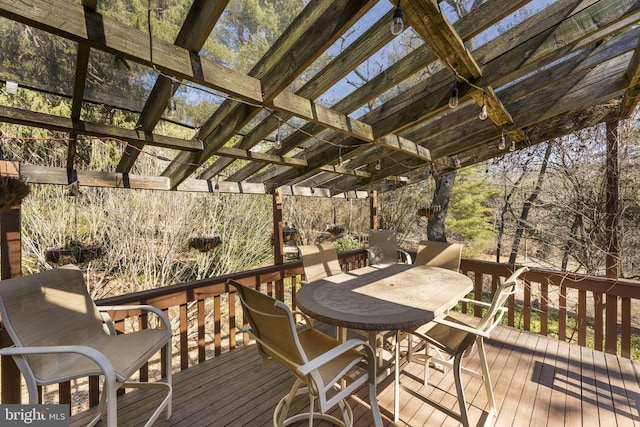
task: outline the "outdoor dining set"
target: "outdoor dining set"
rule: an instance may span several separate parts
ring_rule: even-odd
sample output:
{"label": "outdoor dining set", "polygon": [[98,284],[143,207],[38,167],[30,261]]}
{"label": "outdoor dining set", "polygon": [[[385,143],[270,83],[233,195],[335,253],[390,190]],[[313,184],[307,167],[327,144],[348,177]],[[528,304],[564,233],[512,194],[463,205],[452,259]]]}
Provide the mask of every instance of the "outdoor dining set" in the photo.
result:
{"label": "outdoor dining set", "polygon": [[[346,399],[365,383],[368,387],[369,403],[375,425],[380,426],[382,422],[376,398],[376,385],[392,373],[394,377],[394,422],[399,418],[400,391],[404,391],[439,409],[469,427],[462,373],[482,379],[488,400],[489,416],[495,415],[496,409],[483,341],[500,321],[506,310],[502,305],[518,290],[518,277],[528,270],[522,266],[501,284],[490,301],[476,301],[465,298],[474,289],[471,279],[459,271],[463,245],[428,241],[420,242],[415,262],[398,248],[395,232],[388,230],[371,230],[369,236],[369,266],[342,272],[334,245],[330,243],[299,246],[306,280],[296,295],[296,303],[300,311],[293,312],[287,305],[251,288],[231,280],[227,283],[239,293],[248,325],[246,329],[256,340],[258,349],[265,361],[277,361],[289,369],[297,378],[291,392],[281,399],[274,412],[274,425],[283,425],[314,417],[330,420],[338,425],[353,425],[353,413]],[[408,363],[424,364],[423,382],[427,385],[429,368],[450,369],[454,376],[459,408],[457,412],[406,386],[401,380],[403,366]],[[475,319],[456,315],[450,310],[460,302],[484,306],[484,316]],[[287,412],[295,396],[309,393],[309,412],[288,416]],[[474,372],[462,366],[462,359],[477,352],[480,359],[481,372]],[[331,336],[315,328],[314,321],[335,326],[336,334]],[[337,404],[344,422],[327,413]],[[315,400],[319,407],[314,411]],[[297,316],[302,317],[302,327]]]}
{"label": "outdoor dining set", "polygon": [[[343,272],[333,242],[299,246],[305,278],[296,294],[296,310],[254,287],[249,287],[231,279],[227,281],[228,292],[238,293],[243,310],[243,325],[240,329],[252,337],[265,364],[277,361],[296,377],[291,391],[278,402],[273,414],[273,424],[279,426],[306,420],[323,419],[338,425],[354,425],[354,415],[348,399],[366,385],[370,410],[375,426],[382,425],[376,390],[377,385],[393,375],[394,393],[393,417],[396,422],[400,414],[400,401],[406,393],[437,408],[466,426],[470,425],[462,374],[470,374],[482,380],[487,397],[489,416],[495,415],[496,409],[483,341],[500,321],[506,310],[503,303],[518,290],[518,277],[528,269],[521,267],[500,284],[489,301],[476,301],[465,298],[474,288],[471,278],[459,271],[463,245],[426,241],[420,243],[414,260],[398,248],[395,231],[387,230],[370,230],[367,266]],[[168,419],[172,412],[171,324],[165,313],[152,306],[96,306],[88,293],[81,271],[72,265],[6,281],[0,289],[0,314],[14,345],[0,350],[0,355],[13,357],[25,378],[30,404],[38,404],[38,387],[88,376],[102,376],[104,382],[99,405],[92,426],[106,416],[107,427],[117,426],[117,390],[129,387],[153,387],[163,390],[164,396],[146,424],[151,426],[165,410]],[[458,403],[456,412],[403,383],[403,368],[412,362],[424,365],[422,383],[428,385],[430,368],[453,373]],[[118,333],[107,312],[146,310],[158,319],[158,328],[146,328],[132,333]],[[135,381],[130,378],[161,349],[163,381]],[[483,307],[483,317],[470,317],[458,314],[453,308],[461,302]],[[462,359],[473,354],[480,358],[480,373],[463,367]],[[293,402],[298,395],[309,395],[308,410],[295,413]]]}

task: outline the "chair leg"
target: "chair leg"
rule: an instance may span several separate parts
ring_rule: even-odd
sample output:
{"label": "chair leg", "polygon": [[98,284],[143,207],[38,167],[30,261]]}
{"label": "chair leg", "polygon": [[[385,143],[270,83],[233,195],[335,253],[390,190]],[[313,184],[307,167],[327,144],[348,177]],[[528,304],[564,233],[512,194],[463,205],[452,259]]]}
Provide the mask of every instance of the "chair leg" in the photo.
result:
{"label": "chair leg", "polygon": [[117,393],[116,382],[115,378],[109,378],[109,376],[105,375],[104,386],[103,384],[104,390],[103,391],[106,395],[107,427],[117,427]]}
{"label": "chair leg", "polygon": [[[274,426],[282,426],[284,423],[289,410],[290,405],[295,396],[299,394],[298,391],[303,383],[300,379],[296,379],[296,380],[290,391],[287,396],[280,400],[278,404],[275,409],[273,417],[273,422]],[[313,405],[313,402],[310,403]]]}
{"label": "chair leg", "polygon": [[453,371],[454,377],[457,393],[460,412],[460,421],[465,427],[469,427],[469,423],[467,409],[466,400],[464,392],[464,388],[462,382],[461,373],[461,362],[463,355],[462,353],[455,356],[454,360]]}
{"label": "chair leg", "polygon": [[496,405],[490,376],[489,372],[487,359],[485,351],[484,343],[482,337],[478,337],[476,340],[477,347],[481,365],[483,381],[489,405],[490,411],[490,416],[496,415]]}
{"label": "chair leg", "polygon": [[383,425],[378,404],[377,397],[375,379],[369,382],[368,395],[372,413],[373,417],[374,425],[376,427],[382,427]]}

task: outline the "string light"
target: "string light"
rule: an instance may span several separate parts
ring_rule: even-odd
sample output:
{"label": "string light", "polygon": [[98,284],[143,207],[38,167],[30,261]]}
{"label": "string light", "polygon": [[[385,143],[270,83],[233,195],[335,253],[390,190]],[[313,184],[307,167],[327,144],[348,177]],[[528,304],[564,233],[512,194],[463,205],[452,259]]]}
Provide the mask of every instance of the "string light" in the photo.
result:
{"label": "string light", "polygon": [[457,107],[459,103],[459,93],[457,84],[457,80],[456,80],[450,96],[448,104],[451,109],[452,107],[452,109]]}
{"label": "string light", "polygon": [[177,115],[177,105],[176,101],[173,96],[171,96],[168,101],[167,108],[167,117],[171,118],[175,118]]}
{"label": "string light", "polygon": [[398,1],[397,6],[394,11],[394,16],[390,28],[391,33],[395,36],[400,34],[403,32],[404,28],[403,12],[400,6],[400,1]]}
{"label": "string light", "polygon": [[380,171],[382,167],[381,163],[381,159],[378,159],[375,165],[375,169],[376,171]]}
{"label": "string light", "polygon": [[514,152],[516,148],[515,145],[515,141],[512,140],[511,143],[509,150],[510,152]]}
{"label": "string light", "polygon": [[175,99],[173,95],[174,93],[174,84],[172,80],[170,91],[170,95],[167,106],[167,117],[174,118],[177,116],[177,104]]}
{"label": "string light", "polygon": [[487,95],[483,94],[483,101],[480,112],[478,118],[481,120],[486,120],[487,116],[488,118],[488,113],[486,103],[486,96]]}
{"label": "string light", "polygon": [[504,134],[504,130],[505,129],[501,128],[501,137],[498,145],[498,149],[500,150],[504,150],[506,146],[506,140]]}
{"label": "string light", "polygon": [[282,121],[280,117],[277,117],[278,121],[278,127],[276,133],[275,141],[272,147],[279,151],[282,147],[281,136],[281,123]]}

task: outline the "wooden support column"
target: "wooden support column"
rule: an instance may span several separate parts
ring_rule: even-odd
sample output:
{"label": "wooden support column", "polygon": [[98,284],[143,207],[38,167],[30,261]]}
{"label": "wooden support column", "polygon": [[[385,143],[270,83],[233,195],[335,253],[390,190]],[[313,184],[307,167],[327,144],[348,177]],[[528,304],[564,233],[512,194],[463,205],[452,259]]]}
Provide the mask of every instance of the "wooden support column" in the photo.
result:
{"label": "wooden support column", "polygon": [[[606,278],[617,279],[619,275],[619,249],[618,226],[619,196],[619,172],[618,149],[618,119],[606,122],[607,155],[606,160],[606,231],[607,235],[606,260]],[[606,296],[606,326],[605,349],[606,353],[617,354],[617,343],[618,299],[614,296]]]}
{"label": "wooden support column", "polygon": [[[21,225],[20,216],[21,210],[19,205],[11,209],[0,213],[0,277],[2,280],[17,277],[21,275]],[[1,391],[0,398],[2,404],[21,404],[20,373],[15,363],[11,357],[2,357],[0,365],[1,373]],[[0,332],[0,347],[11,346],[13,343],[3,328]]]}
{"label": "wooden support column", "polygon": [[[283,254],[284,250],[283,245],[283,226],[282,221],[283,217],[282,212],[283,200],[281,191],[278,187],[273,193],[273,236],[274,258],[274,265],[284,264],[284,258]],[[275,296],[277,299],[284,300],[284,286],[282,280],[277,280],[276,287]]]}
{"label": "wooden support column", "polygon": [[[21,214],[20,203],[10,209],[0,212],[0,279],[7,279],[21,276]],[[17,404],[21,403],[20,373],[16,365],[11,357],[2,357],[0,364],[1,389],[0,398],[2,404]],[[5,177],[19,178],[19,165],[11,162],[1,161],[0,166],[0,176]],[[14,345],[3,327],[0,331],[0,348]]]}
{"label": "wooden support column", "polygon": [[370,229],[378,229],[379,225],[377,210],[378,210],[378,192],[375,190],[371,191],[369,196],[370,204]]}

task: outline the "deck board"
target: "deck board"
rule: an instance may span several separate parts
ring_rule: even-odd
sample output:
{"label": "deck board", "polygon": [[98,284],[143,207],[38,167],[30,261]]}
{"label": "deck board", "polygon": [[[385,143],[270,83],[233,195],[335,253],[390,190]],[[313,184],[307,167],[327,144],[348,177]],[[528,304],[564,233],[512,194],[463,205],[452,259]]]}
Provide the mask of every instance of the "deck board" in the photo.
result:
{"label": "deck board", "polygon": [[[507,327],[498,327],[486,344],[487,353],[498,411],[495,426],[558,426],[603,425],[631,426],[640,425],[640,388],[639,383],[640,363]],[[254,346],[250,344],[174,374],[174,402],[173,415],[169,421],[161,419],[154,425],[163,427],[232,426],[270,426],[275,404],[293,385],[293,377],[279,365],[264,366]],[[393,388],[392,377],[378,385],[378,398],[385,426],[457,426],[457,422],[406,393],[401,391],[400,422],[393,424]],[[403,381],[412,381],[411,386],[451,407],[455,405],[455,390],[451,376],[431,370],[429,386],[421,385],[421,365],[408,364]],[[149,391],[134,391],[121,397],[119,407],[119,426],[135,426],[143,424],[157,393]],[[487,400],[480,380],[468,378],[464,390],[470,405],[469,415],[474,426],[486,417]],[[365,389],[351,400],[356,426],[372,425]],[[91,417],[92,410],[72,417],[71,426],[84,426]],[[467,361],[470,367],[478,368],[477,354]]]}

